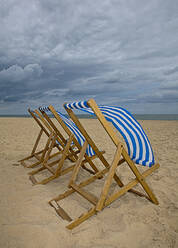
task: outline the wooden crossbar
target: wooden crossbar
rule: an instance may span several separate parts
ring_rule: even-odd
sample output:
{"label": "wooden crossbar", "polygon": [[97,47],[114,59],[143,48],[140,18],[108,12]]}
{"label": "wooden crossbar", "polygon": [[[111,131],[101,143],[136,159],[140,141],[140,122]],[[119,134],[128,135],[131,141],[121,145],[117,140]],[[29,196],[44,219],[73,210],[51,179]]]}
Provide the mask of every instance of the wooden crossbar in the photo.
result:
{"label": "wooden crossbar", "polygon": [[41,129],[38,136],[37,137],[35,144],[31,153],[31,155],[35,154],[36,149],[38,145],[42,135],[44,131],[42,128]]}
{"label": "wooden crossbar", "polygon": [[50,171],[54,176],[56,172],[51,166],[49,166],[46,164],[43,166]]}
{"label": "wooden crossbar", "polygon": [[77,192],[90,202],[95,205],[97,204],[98,200],[98,198],[91,193],[87,191],[82,189],[77,185],[73,183],[69,185],[71,186],[69,187],[71,187]]}
{"label": "wooden crossbar", "polygon": [[85,141],[80,153],[78,159],[76,163],[75,168],[72,174],[71,178],[69,182],[69,185],[73,183],[74,182],[76,178],[80,167],[83,159],[84,158],[84,154],[85,154],[88,143]]}

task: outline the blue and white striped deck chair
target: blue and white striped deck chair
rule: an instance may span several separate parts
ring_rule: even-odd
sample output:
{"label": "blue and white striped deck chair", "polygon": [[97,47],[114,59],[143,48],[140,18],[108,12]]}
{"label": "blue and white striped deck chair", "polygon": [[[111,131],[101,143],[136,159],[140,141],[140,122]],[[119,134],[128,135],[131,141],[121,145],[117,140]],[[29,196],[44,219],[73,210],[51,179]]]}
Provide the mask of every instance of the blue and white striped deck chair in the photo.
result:
{"label": "blue and white striped deck chair", "polygon": [[[107,168],[99,172],[93,177],[84,182],[77,184],[76,182],[80,164],[76,162],[76,166],[73,171],[69,185],[72,189],[90,201],[95,206],[68,225],[67,228],[72,229],[88,218],[107,206],[119,197],[129,191],[135,193],[140,196],[144,196],[157,205],[158,201],[146,182],[145,178],[158,168],[159,164],[154,164],[154,158],[151,146],[145,133],[139,123],[133,118],[129,112],[121,108],[106,106],[98,106],[94,100],[91,99],[87,101],[64,104],[64,107],[69,115],[85,138],[86,142],[84,149],[86,149],[86,145],[89,144],[92,148],[100,160]],[[73,111],[76,109],[81,109],[91,114],[95,114],[101,123],[116,147],[116,151],[112,162],[110,165],[99,151],[96,145],[87,132]],[[82,187],[92,182],[97,178],[106,173],[107,176],[99,198],[89,192],[84,191]],[[135,179],[125,185],[123,183],[116,173],[117,166],[125,162],[124,166],[128,165],[135,176]],[[113,178],[121,188],[116,192],[110,195],[109,196],[109,191],[111,184]],[[124,138],[128,149],[126,150],[124,145],[120,141],[118,136],[109,123],[110,121]],[[141,174],[137,168],[135,163],[150,167]],[[146,193],[146,195],[133,189],[138,183],[142,186]],[[59,201],[62,196],[58,196],[50,201]],[[62,195],[68,195],[69,192],[66,193]]]}
{"label": "blue and white striped deck chair", "polygon": [[[72,121],[59,111],[56,111],[52,106],[48,106],[50,107],[39,108],[41,115],[38,110],[34,110],[45,124],[46,123],[52,134],[49,138],[49,142],[47,144],[48,149],[45,156],[43,161],[41,164],[42,167],[37,169],[30,172],[30,180],[35,184],[45,184],[54,179],[62,175],[67,173],[73,169],[74,165],[73,165],[66,169],[62,170],[63,165],[65,160],[68,159],[74,162],[78,159],[77,153],[78,154],[85,141],[84,137],[80,132],[77,127]],[[97,172],[98,170],[94,164],[93,165],[92,159],[96,158],[94,151],[89,144],[86,150],[85,158],[83,161],[82,167],[86,170],[93,174]],[[59,159],[49,164],[47,162],[52,151],[56,143],[61,145],[63,149],[62,149],[61,153],[62,157]],[[50,171],[53,175],[38,182],[34,176],[40,171],[46,169]],[[50,112],[55,117],[69,137],[66,139],[63,134],[59,130],[53,120],[49,116]],[[85,164],[87,161],[92,168],[92,170],[85,166]],[[56,163],[58,164],[56,169],[52,168]]]}
{"label": "blue and white striped deck chair", "polygon": [[[55,129],[53,125],[52,126],[52,121],[48,120],[36,109],[33,112],[38,118],[48,131],[48,139],[44,147],[42,155],[38,164],[39,165],[40,163],[40,167],[28,173],[30,175],[29,179],[31,180],[34,185],[39,184],[45,184],[54,179],[58,177],[61,172],[62,176],[74,168],[72,166],[64,170],[60,170],[60,165],[62,169],[62,163],[65,159],[69,159],[70,161],[75,162],[76,158],[74,157],[76,152],[71,149],[70,145],[72,145],[72,138],[71,136],[69,140],[66,140],[59,130]],[[33,176],[36,174],[44,170],[48,170],[51,174],[52,172],[52,176],[45,178],[42,180],[38,180]],[[54,148],[58,148],[59,151],[55,153],[53,152]],[[51,168],[58,163],[57,169]],[[46,107],[44,111],[42,112],[48,111]],[[59,158],[58,154],[63,155]],[[31,169],[35,166],[30,166]],[[56,159],[54,161],[54,158],[58,158]],[[65,149],[69,149],[68,151]],[[53,159],[52,161],[50,160]]]}
{"label": "blue and white striped deck chair", "polygon": [[[70,137],[72,133],[73,137],[72,145],[75,147],[79,150],[83,147],[85,140],[84,136],[82,134],[78,128],[73,121],[59,111],[56,111],[54,107],[51,104],[48,108],[58,122],[69,137]],[[92,173],[98,172],[98,171],[97,167],[93,164],[92,160],[95,158],[96,158],[95,153],[91,146],[89,144],[86,149],[85,158],[85,159],[83,162],[83,168],[87,170]],[[92,171],[88,169],[84,166],[84,162],[88,162],[92,169]],[[103,151],[100,153],[104,153]]]}
{"label": "blue and white striped deck chair", "polygon": [[[144,131],[140,124],[137,121],[128,111],[120,107],[112,106],[98,106],[98,108],[104,116],[106,120],[112,123],[114,127],[118,130],[123,137],[126,143],[129,156],[134,162],[134,163],[150,167],[155,164],[152,148],[147,136]],[[95,115],[94,111],[90,108],[88,106],[86,101],[83,101],[83,102],[68,104],[65,105],[66,108],[75,109],[79,109],[92,115]]]}

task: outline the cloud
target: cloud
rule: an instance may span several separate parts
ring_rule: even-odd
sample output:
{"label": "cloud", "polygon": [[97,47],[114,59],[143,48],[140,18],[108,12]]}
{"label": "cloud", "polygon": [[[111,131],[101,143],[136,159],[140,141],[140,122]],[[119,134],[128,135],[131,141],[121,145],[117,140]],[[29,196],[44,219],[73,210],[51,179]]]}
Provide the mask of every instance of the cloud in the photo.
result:
{"label": "cloud", "polygon": [[149,103],[176,103],[174,102],[178,103],[178,90],[174,91],[176,90],[170,90],[166,91],[156,92],[154,94],[150,95],[146,95],[146,94],[142,96],[141,96],[136,100],[141,103],[146,103],[144,102]]}
{"label": "cloud", "polygon": [[170,75],[178,72],[178,66],[175,67],[165,72],[165,75]]}
{"label": "cloud", "polygon": [[62,104],[65,100],[70,101],[94,97],[98,103],[117,104],[130,108],[135,107],[135,112],[141,111],[140,101],[143,105],[149,104],[155,111],[160,112],[163,108],[168,112],[177,107],[176,95],[177,86],[178,40],[177,30],[178,16],[178,6],[176,0],[170,2],[158,0],[144,1],[100,0],[92,1],[88,0],[84,1],[78,0],[71,1],[67,0],[33,0],[29,1],[19,0],[7,0],[2,2],[0,10],[0,28],[1,32],[0,47],[0,104],[2,109],[13,102],[13,107],[25,113],[27,105],[36,106],[49,103]]}
{"label": "cloud", "polygon": [[173,91],[176,90],[174,91],[178,90],[178,80],[176,81],[167,83],[167,82],[162,85],[161,88],[162,91],[169,91],[169,90]]}
{"label": "cloud", "polygon": [[10,67],[1,71],[0,72],[0,81],[5,82],[19,83],[23,81],[28,79],[29,80],[40,77],[43,71],[39,64],[30,64],[28,65],[27,65],[23,68],[17,65],[13,65]]}

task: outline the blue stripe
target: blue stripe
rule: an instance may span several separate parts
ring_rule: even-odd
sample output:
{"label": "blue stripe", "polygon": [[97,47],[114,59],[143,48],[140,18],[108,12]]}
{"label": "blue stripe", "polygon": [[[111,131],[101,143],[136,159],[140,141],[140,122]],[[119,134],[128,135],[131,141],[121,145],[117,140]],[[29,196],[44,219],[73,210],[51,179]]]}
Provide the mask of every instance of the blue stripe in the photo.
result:
{"label": "blue stripe", "polygon": [[[75,124],[74,122],[73,122],[61,113],[58,110],[57,112],[64,122],[72,132],[75,136],[80,145],[83,146],[83,145],[85,141],[85,139],[81,133],[78,128]],[[86,150],[86,154],[89,156],[93,156],[95,153],[93,149],[92,149],[90,145],[88,145]]]}
{"label": "blue stripe", "polygon": [[84,107],[80,104],[83,102],[79,102],[78,105],[79,105],[81,109],[82,108]]}
{"label": "blue stripe", "polygon": [[89,107],[87,103],[87,101],[84,101],[83,103],[86,108],[88,108]]}
{"label": "blue stripe", "polygon": [[77,107],[75,102],[73,106],[77,109],[78,109],[78,105]]}

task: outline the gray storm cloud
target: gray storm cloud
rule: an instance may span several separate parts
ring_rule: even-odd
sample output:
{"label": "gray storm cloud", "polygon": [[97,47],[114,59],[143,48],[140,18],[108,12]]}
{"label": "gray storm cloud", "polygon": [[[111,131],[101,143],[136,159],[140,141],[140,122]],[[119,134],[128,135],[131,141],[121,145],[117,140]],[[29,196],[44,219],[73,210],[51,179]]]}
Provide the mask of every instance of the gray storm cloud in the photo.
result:
{"label": "gray storm cloud", "polygon": [[8,81],[9,82],[15,82],[19,83],[22,81],[32,79],[32,78],[35,79],[41,76],[42,72],[43,72],[41,68],[38,64],[31,64],[27,65],[23,68],[17,65],[13,65],[10,67],[6,69],[1,70],[0,73],[0,80],[4,82]]}
{"label": "gray storm cloud", "polygon": [[178,113],[177,101],[178,97],[178,53],[178,5],[176,0],[168,1],[155,0],[149,1],[142,1],[138,0],[132,1],[98,0],[94,1],[68,0],[33,0],[29,1],[17,0],[0,1],[0,109],[0,114],[11,113],[25,113],[28,107],[37,107],[41,105],[53,104],[57,106],[62,106],[63,102],[87,99],[93,97],[98,103],[114,105],[120,105],[136,113]]}

